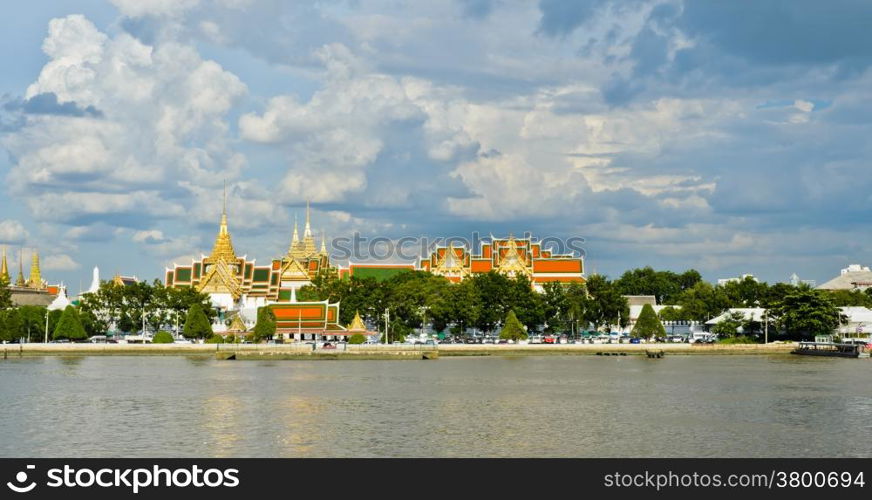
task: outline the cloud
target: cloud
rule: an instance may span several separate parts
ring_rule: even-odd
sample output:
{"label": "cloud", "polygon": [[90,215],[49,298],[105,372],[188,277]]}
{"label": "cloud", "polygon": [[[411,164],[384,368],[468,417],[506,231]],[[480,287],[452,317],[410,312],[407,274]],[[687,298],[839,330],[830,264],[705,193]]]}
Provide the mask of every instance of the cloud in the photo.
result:
{"label": "cloud", "polygon": [[28,239],[29,235],[22,224],[18,220],[6,219],[1,221],[0,222],[0,243],[11,244],[20,244]]}
{"label": "cloud", "polygon": [[133,234],[132,241],[139,243],[152,244],[156,244],[167,241],[162,231],[158,230],[147,230],[143,231],[138,231]]}
{"label": "cloud", "polygon": [[80,268],[80,264],[76,262],[73,258],[68,255],[62,254],[56,255],[48,255],[40,258],[40,265],[42,269],[49,270],[69,271]]}
{"label": "cloud", "polygon": [[81,107],[74,102],[69,102],[59,103],[57,97],[54,93],[48,92],[49,93],[37,94],[26,100],[19,100],[6,103],[3,107],[8,111],[19,111],[31,114],[62,115],[77,117],[89,116],[98,118],[102,117],[102,113],[93,106]]}
{"label": "cloud", "polygon": [[229,127],[224,117],[234,103],[247,92],[244,83],[213,61],[202,59],[192,47],[170,41],[148,46],[123,32],[111,37],[99,31],[91,21],[78,14],[52,20],[42,49],[50,57],[36,81],[28,87],[22,109],[42,109],[40,114],[27,113],[24,125],[1,140],[16,162],[6,177],[12,195],[27,202],[37,220],[83,225],[100,221],[112,225],[141,227],[156,219],[182,216],[186,210],[185,190],[179,187],[179,180],[217,188],[223,178],[237,176],[246,163],[243,156],[233,151],[228,142]]}

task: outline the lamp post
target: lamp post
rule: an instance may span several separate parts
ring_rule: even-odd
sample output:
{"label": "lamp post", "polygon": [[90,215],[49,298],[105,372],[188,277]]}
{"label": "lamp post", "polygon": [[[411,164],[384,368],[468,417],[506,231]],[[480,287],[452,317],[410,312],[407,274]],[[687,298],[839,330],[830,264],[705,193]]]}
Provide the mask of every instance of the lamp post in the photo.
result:
{"label": "lamp post", "polygon": [[385,321],[385,333],[384,331],[385,339],[385,344],[389,344],[389,320],[390,316],[389,312],[389,308],[386,308],[385,311],[384,315]]}
{"label": "lamp post", "polygon": [[45,317],[46,321],[45,332],[45,338],[44,343],[48,343],[48,339],[49,321],[49,311],[47,308]]}

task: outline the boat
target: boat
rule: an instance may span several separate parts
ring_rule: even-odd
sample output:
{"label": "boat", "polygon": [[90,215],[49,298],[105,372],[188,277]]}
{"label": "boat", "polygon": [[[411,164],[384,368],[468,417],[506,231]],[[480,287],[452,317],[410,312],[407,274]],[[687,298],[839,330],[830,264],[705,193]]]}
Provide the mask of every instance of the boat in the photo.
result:
{"label": "boat", "polygon": [[870,358],[870,348],[869,344],[849,343],[817,342],[800,342],[797,348],[792,351],[792,354],[819,356],[857,358]]}

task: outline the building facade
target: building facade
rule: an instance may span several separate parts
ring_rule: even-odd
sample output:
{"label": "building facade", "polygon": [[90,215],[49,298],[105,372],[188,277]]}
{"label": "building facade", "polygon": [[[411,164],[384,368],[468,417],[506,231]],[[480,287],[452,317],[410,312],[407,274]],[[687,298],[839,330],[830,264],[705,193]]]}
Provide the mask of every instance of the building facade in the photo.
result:
{"label": "building facade", "polygon": [[511,235],[507,238],[492,238],[484,243],[478,254],[473,254],[464,246],[450,245],[436,248],[426,259],[420,261],[420,269],[442,276],[453,282],[459,282],[475,274],[494,271],[512,277],[524,276],[530,280],[534,288],[541,291],[544,284],[549,282],[570,283],[585,283],[583,258],[568,254],[556,254],[549,250],[541,248],[540,243],[532,238],[516,239]]}

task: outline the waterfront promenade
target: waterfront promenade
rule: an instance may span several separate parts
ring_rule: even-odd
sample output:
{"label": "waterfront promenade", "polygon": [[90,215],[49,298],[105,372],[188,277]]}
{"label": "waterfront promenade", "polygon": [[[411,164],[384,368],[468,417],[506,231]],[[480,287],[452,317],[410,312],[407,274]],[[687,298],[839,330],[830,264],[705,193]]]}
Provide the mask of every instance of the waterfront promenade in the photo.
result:
{"label": "waterfront promenade", "polygon": [[31,343],[2,345],[3,358],[31,356],[64,355],[87,356],[94,355],[209,356],[228,357],[235,353],[237,359],[316,359],[320,358],[397,359],[420,359],[422,353],[431,353],[431,358],[458,356],[525,356],[622,354],[643,356],[649,351],[662,351],[667,355],[787,354],[795,347],[792,343],[772,344],[685,344],[681,343],[639,344],[566,344],[550,345],[540,344],[526,345],[512,344],[482,345],[478,344],[408,345],[340,345],[335,349],[314,348],[311,344],[73,344],[53,344]]}

